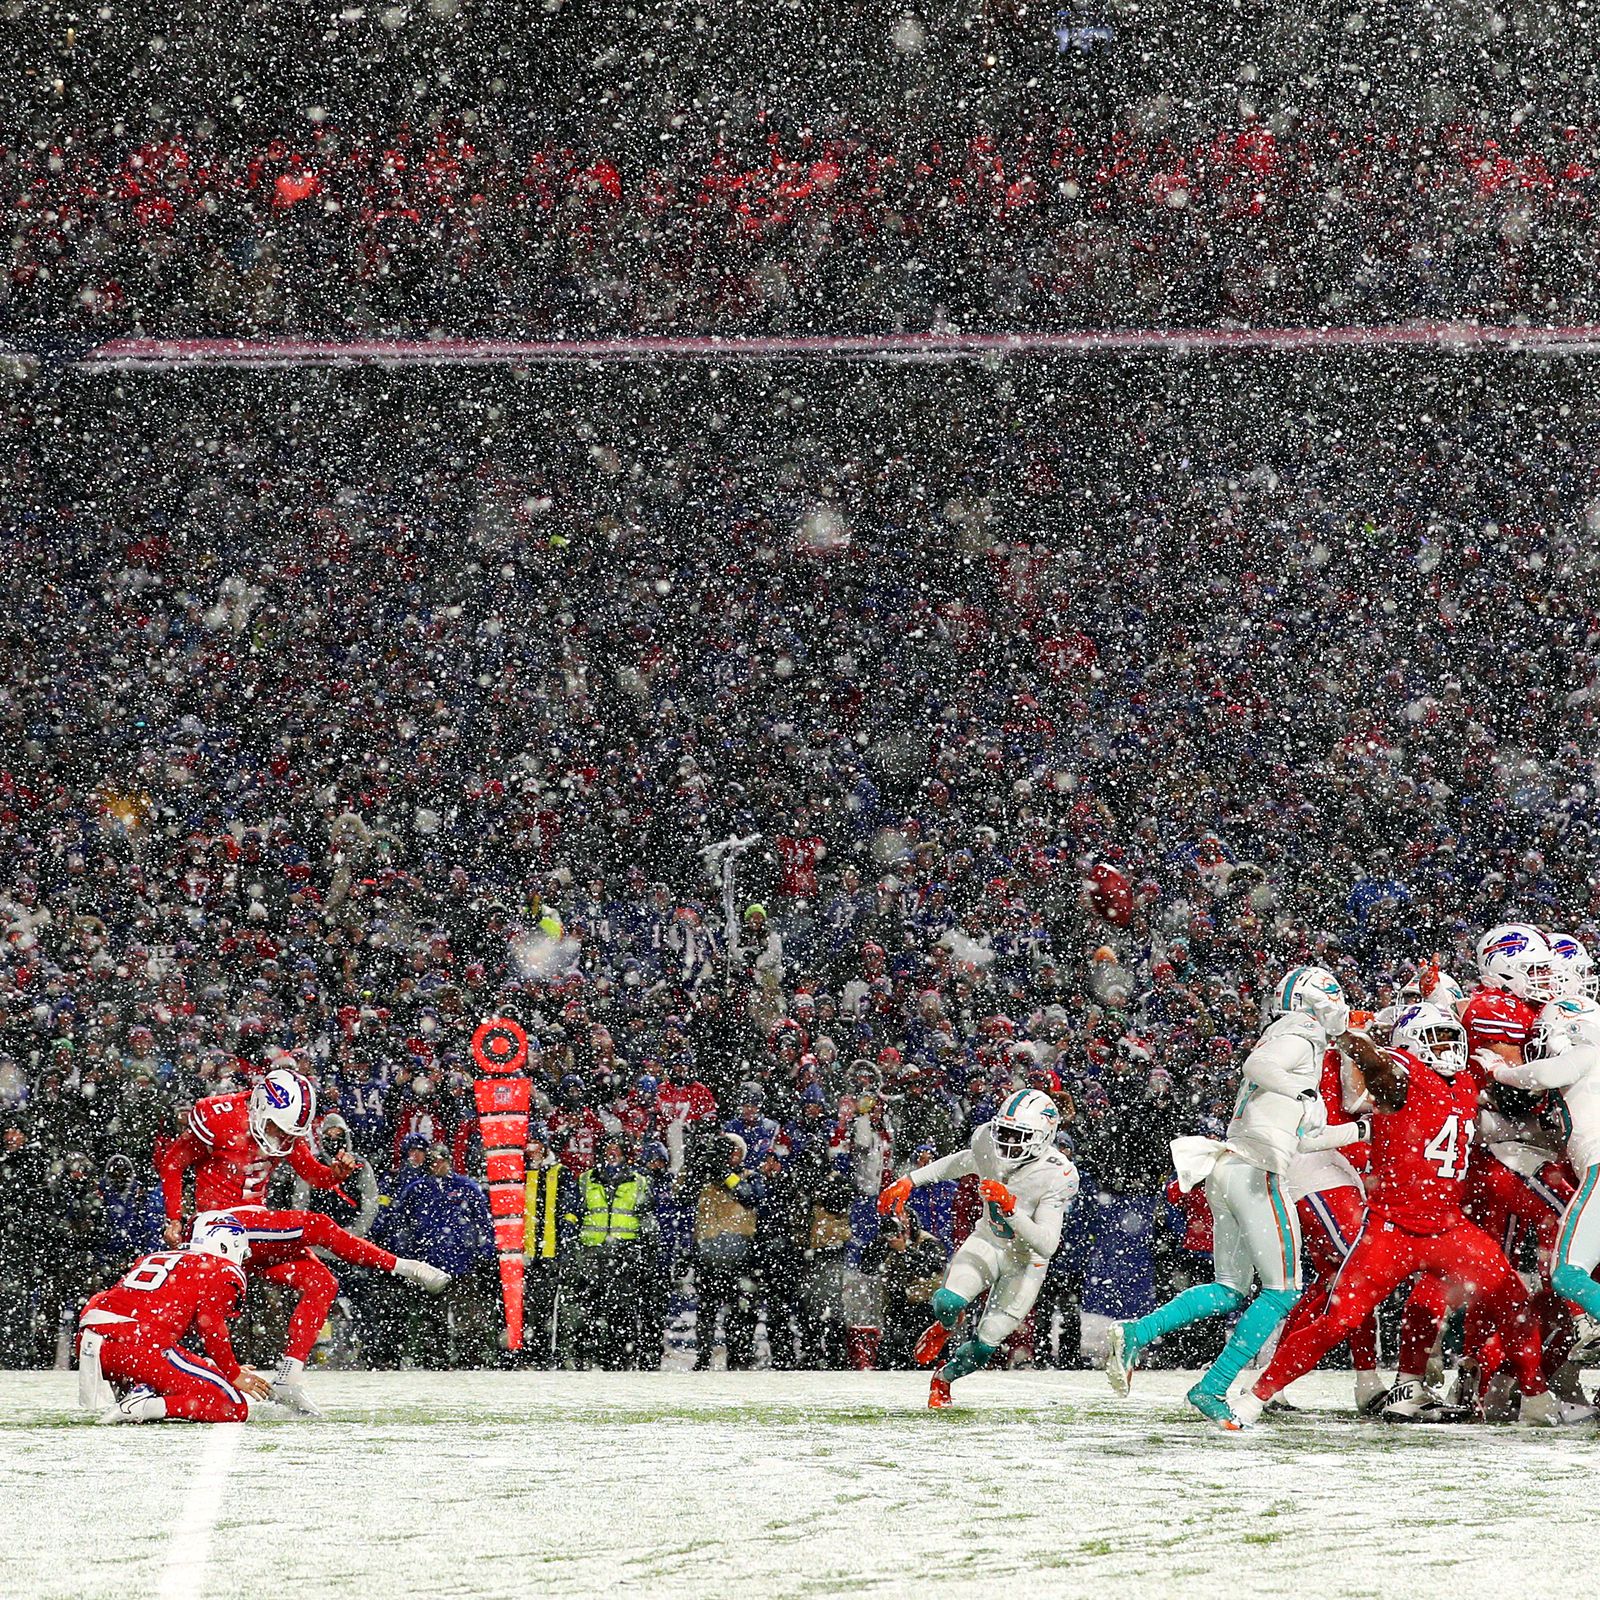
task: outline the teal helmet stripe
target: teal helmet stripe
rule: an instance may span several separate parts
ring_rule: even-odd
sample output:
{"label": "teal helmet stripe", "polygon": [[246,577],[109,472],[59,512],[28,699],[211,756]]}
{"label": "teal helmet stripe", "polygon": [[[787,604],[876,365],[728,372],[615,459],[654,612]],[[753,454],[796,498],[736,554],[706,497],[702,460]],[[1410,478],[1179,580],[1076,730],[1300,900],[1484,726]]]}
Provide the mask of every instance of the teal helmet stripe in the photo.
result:
{"label": "teal helmet stripe", "polygon": [[1027,1095],[1033,1091],[1025,1090],[1019,1091],[1001,1114],[1007,1117],[1014,1116]]}
{"label": "teal helmet stripe", "polygon": [[1299,980],[1308,969],[1303,966],[1293,969],[1286,981],[1281,1006],[1283,1011],[1288,1013],[1292,1008],[1292,1001],[1295,988]]}

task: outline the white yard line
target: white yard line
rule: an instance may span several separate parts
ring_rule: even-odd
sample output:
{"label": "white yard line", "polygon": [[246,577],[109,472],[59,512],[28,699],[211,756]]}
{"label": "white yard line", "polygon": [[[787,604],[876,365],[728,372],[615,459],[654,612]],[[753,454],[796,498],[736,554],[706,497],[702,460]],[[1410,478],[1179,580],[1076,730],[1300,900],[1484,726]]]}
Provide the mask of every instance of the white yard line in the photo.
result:
{"label": "white yard line", "polygon": [[231,1465],[244,1436],[244,1424],[220,1424],[207,1427],[205,1441],[174,1532],[157,1590],[158,1600],[195,1600],[202,1594],[209,1561],[213,1530],[221,1508]]}

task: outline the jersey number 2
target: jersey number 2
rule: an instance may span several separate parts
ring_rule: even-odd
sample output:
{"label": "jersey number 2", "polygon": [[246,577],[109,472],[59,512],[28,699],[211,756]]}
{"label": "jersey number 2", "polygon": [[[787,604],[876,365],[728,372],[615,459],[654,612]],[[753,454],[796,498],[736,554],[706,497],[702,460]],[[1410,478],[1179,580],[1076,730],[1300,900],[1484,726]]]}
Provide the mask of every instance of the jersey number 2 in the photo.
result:
{"label": "jersey number 2", "polygon": [[161,1288],[183,1257],[183,1252],[162,1252],[150,1256],[120,1280],[125,1287],[152,1292]]}
{"label": "jersey number 2", "polygon": [[1439,1176],[1448,1180],[1460,1179],[1466,1175],[1470,1151],[1475,1133],[1475,1123],[1469,1119],[1464,1125],[1458,1115],[1452,1113],[1424,1148],[1424,1156],[1437,1163]]}

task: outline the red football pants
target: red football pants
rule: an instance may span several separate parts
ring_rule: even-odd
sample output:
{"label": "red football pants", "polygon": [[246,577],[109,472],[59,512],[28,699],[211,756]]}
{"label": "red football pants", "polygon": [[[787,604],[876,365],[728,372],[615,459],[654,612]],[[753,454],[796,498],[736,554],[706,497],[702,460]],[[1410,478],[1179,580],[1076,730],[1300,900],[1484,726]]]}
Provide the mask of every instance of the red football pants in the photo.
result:
{"label": "red football pants", "polygon": [[1441,1235],[1411,1235],[1370,1214],[1331,1289],[1325,1313],[1281,1339],[1273,1358],[1254,1387],[1254,1393],[1265,1400],[1312,1369],[1326,1352],[1337,1346],[1403,1282],[1417,1272],[1432,1272],[1452,1284],[1464,1285],[1471,1296],[1484,1298],[1490,1305],[1509,1359],[1514,1364],[1525,1395],[1545,1393],[1538,1331],[1523,1284],[1493,1240],[1477,1226],[1464,1220]]}
{"label": "red football pants", "polygon": [[143,1383],[165,1398],[168,1417],[201,1422],[243,1422],[249,1413],[244,1397],[211,1360],[180,1347],[163,1344],[136,1327],[123,1331],[120,1327],[104,1326],[96,1329],[103,1337],[99,1360],[104,1377],[125,1387]]}
{"label": "red football pants", "polygon": [[1491,1155],[1483,1155],[1471,1163],[1463,1207],[1468,1217],[1508,1249],[1516,1225],[1526,1226],[1537,1234],[1542,1265],[1546,1264],[1558,1238],[1562,1213],[1577,1188],[1564,1164],[1549,1163],[1535,1176],[1520,1175]]}
{"label": "red football pants", "polygon": [[395,1265],[396,1255],[343,1229],[319,1213],[244,1207],[232,1210],[250,1236],[250,1253],[245,1264],[246,1272],[294,1291],[299,1298],[288,1325],[284,1355],[303,1362],[307,1360],[337,1295],[339,1283],[330,1269],[310,1252],[313,1246],[324,1248],[342,1260],[390,1273]]}
{"label": "red football pants", "polygon": [[[1575,1188],[1566,1167],[1552,1163],[1534,1177],[1523,1177],[1489,1154],[1473,1159],[1463,1209],[1509,1256],[1519,1232],[1527,1227],[1537,1236],[1541,1271],[1547,1275],[1563,1212]],[[1423,1372],[1446,1313],[1463,1302],[1464,1292],[1426,1275],[1415,1285],[1400,1322],[1399,1372],[1415,1375]],[[1547,1288],[1533,1297],[1532,1305],[1541,1325],[1546,1376],[1563,1362],[1575,1339],[1575,1327],[1564,1303]],[[1464,1355],[1482,1364],[1493,1320],[1487,1305],[1480,1299],[1469,1304],[1464,1332]]]}
{"label": "red football pants", "polygon": [[[1358,1235],[1365,1209],[1365,1193],[1347,1185],[1300,1198],[1297,1204],[1302,1236],[1313,1270],[1313,1282],[1290,1313],[1279,1341],[1325,1313],[1331,1288]],[[1377,1366],[1377,1323],[1375,1313],[1362,1320],[1348,1336],[1352,1366],[1359,1371],[1374,1371]]]}

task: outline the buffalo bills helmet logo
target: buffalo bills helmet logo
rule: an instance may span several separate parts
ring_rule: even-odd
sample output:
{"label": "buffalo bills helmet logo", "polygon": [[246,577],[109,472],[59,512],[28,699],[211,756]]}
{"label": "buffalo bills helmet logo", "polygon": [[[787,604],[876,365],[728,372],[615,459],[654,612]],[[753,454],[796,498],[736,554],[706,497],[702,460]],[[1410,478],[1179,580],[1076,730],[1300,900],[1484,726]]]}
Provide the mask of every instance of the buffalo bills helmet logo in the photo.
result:
{"label": "buffalo bills helmet logo", "polygon": [[1580,947],[1575,939],[1566,935],[1558,935],[1550,941],[1552,950],[1557,954],[1566,959],[1571,959],[1580,954]]}
{"label": "buffalo bills helmet logo", "polygon": [[277,1109],[286,1109],[290,1104],[290,1096],[288,1090],[283,1085],[268,1078],[263,1085],[267,1099],[270,1105]]}
{"label": "buffalo bills helmet logo", "polygon": [[1517,955],[1529,950],[1529,943],[1525,934],[1515,929],[1510,929],[1503,933],[1492,943],[1485,947],[1484,953],[1485,957],[1497,955]]}

